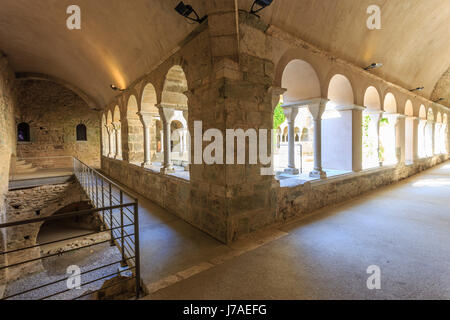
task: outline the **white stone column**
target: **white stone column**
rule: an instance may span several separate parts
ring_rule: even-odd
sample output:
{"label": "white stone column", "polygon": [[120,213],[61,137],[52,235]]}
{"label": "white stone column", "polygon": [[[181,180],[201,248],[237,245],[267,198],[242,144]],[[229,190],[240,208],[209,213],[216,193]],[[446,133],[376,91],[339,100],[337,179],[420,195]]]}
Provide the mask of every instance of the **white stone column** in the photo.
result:
{"label": "white stone column", "polygon": [[186,121],[187,127],[185,131],[184,130],[184,135],[185,149],[188,153],[188,165],[184,167],[185,171],[190,171],[191,159],[191,144],[189,130],[189,116],[188,111],[183,111],[183,116]]}
{"label": "white stone column", "polygon": [[138,114],[142,123],[144,130],[144,161],[141,165],[143,166],[141,167],[149,167],[152,165],[151,160],[151,134],[152,114],[147,112],[139,112]]}
{"label": "white stone column", "polygon": [[114,132],[114,127],[111,125],[113,124],[110,124],[106,126],[108,134],[108,145],[109,149],[108,156],[109,158],[113,158],[115,156],[113,146],[113,139],[115,139]]}
{"label": "white stone column", "polygon": [[441,154],[441,123],[436,122],[435,124],[434,131],[434,138],[433,136],[434,144],[434,154],[436,155]]}
{"label": "white stone column", "polygon": [[122,148],[121,129],[121,123],[119,122],[117,122],[112,124],[114,128],[115,134],[115,143],[116,147],[115,154],[115,159],[120,160],[122,160]]}
{"label": "white stone column", "polygon": [[160,113],[161,119],[163,123],[163,128],[164,136],[163,134],[164,142],[164,160],[163,167],[160,171],[164,174],[175,172],[174,171],[171,159],[171,125],[172,119],[174,115],[174,110],[163,106],[159,106]]}
{"label": "white stone column", "polygon": [[285,169],[285,172],[292,175],[299,174],[299,170],[295,166],[295,120],[298,114],[298,107],[284,107],[284,113],[286,117],[288,124],[288,168]]}
{"label": "white stone column", "polygon": [[310,173],[310,177],[314,178],[318,178],[322,179],[327,177],[326,172],[323,171],[322,164],[322,116],[326,108],[326,103],[329,101],[325,99],[322,99],[318,102],[308,105],[308,109],[309,109],[313,117],[314,123],[314,170]]}
{"label": "white stone column", "polygon": [[413,131],[412,129],[413,134],[412,141],[413,157],[413,161],[416,162],[419,158],[419,118],[417,117],[412,117],[412,121]]}

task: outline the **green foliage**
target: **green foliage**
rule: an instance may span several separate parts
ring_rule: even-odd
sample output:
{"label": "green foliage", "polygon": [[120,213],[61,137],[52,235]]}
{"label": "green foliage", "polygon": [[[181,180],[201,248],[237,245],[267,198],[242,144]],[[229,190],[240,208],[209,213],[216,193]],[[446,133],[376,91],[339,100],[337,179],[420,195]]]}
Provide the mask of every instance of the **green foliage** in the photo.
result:
{"label": "green foliage", "polygon": [[279,103],[275,109],[274,112],[274,127],[275,131],[281,124],[285,122],[286,119],[284,114],[283,109],[281,106],[283,104]]}

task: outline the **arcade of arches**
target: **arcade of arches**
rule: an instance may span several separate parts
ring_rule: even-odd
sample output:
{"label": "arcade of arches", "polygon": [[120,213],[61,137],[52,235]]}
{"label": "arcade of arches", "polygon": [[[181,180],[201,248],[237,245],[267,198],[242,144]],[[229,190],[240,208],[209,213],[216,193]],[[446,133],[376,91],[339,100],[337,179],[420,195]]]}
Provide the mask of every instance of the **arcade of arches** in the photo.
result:
{"label": "arcade of arches", "polygon": [[[147,50],[151,58],[120,65],[110,54],[98,66],[108,69],[110,82],[114,82],[121,90],[111,90],[107,81],[96,87],[94,82],[103,77],[90,72],[93,87],[85,88],[80,72],[63,80],[57,77],[55,66],[46,71],[15,58],[13,54],[0,56],[0,198],[7,192],[8,179],[17,161],[26,158],[75,156],[142,196],[224,243],[230,243],[248,234],[360,196],[369,191],[400,181],[449,160],[449,106],[446,101],[436,102],[435,92],[416,93],[409,90],[414,84],[408,79],[396,81],[389,72],[367,71],[348,55],[325,50],[305,34],[306,42],[293,28],[283,28],[240,10],[241,2],[224,0],[205,5],[209,18],[203,25],[193,26],[156,62],[152,50]],[[210,129],[217,129],[225,135],[227,129],[274,129],[273,137],[258,143],[272,145],[273,175],[260,175],[267,163],[250,164],[248,155],[245,164],[200,164],[194,162],[195,146],[204,151],[211,142],[196,136],[195,125],[200,120],[203,126],[200,135]],[[32,165],[50,168],[57,164],[41,161]],[[170,16],[181,25],[184,21],[172,11]],[[163,32],[160,37],[171,37],[170,32]],[[4,206],[0,205],[0,216],[4,216]],[[450,61],[440,61],[447,69]],[[145,57],[148,53],[144,49],[138,52]],[[279,121],[273,126],[275,112]]]}

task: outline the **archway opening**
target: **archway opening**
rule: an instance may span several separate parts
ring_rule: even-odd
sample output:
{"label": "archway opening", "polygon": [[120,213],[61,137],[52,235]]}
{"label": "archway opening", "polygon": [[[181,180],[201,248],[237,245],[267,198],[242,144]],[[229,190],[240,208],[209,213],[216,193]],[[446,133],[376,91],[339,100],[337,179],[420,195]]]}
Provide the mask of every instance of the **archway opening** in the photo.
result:
{"label": "archway opening", "polygon": [[[162,109],[168,130],[162,132],[169,134],[169,142],[170,146],[169,150],[165,152],[164,156],[169,158],[164,160],[165,165],[169,167],[176,172],[189,171],[189,165],[191,156],[190,139],[190,127],[188,123],[188,99],[185,94],[188,90],[188,85],[186,76],[182,67],[178,65],[174,65],[167,73],[162,94]],[[181,123],[181,127],[172,133],[171,127],[173,121],[177,121],[177,125]],[[182,175],[183,178],[188,178],[188,175]],[[177,147],[172,150],[172,146]],[[163,136],[165,142],[167,139]]]}
{"label": "archway opening", "polygon": [[380,161],[385,165],[392,165],[398,163],[396,144],[397,146],[397,135],[396,133],[398,117],[397,112],[397,103],[395,97],[392,93],[388,93],[385,97],[384,102],[384,113],[381,117],[379,135],[380,133],[379,144],[379,151]]}
{"label": "archway opening", "polygon": [[105,114],[104,115],[103,113],[101,122],[102,124],[101,129],[102,127],[101,133],[102,131],[102,155],[105,157],[107,157],[109,153],[109,142],[108,137],[107,120]]}
{"label": "archway opening", "polygon": [[419,111],[419,116],[418,137],[418,154],[419,158],[423,158],[426,157],[426,143],[425,132],[427,121],[427,114],[426,109],[424,105],[421,105]]}
{"label": "archway opening", "polygon": [[367,109],[363,112],[362,145],[362,149],[363,169],[378,167],[380,165],[379,150],[379,129],[381,114],[381,103],[380,96],[377,89],[371,86],[366,89],[364,97],[364,107]]}
{"label": "archway opening", "polygon": [[413,106],[412,101],[408,100],[405,105],[405,113],[404,113],[406,117],[405,124],[405,162],[408,163],[413,163],[414,159],[414,121],[415,121],[413,117],[414,115]]}
{"label": "archway opening", "polygon": [[111,111],[109,110],[107,114],[107,122],[108,134],[108,138],[109,150],[108,157],[113,158],[115,157],[116,151],[116,142],[114,130],[113,121],[113,116]]}
{"label": "archway opening", "polygon": [[330,100],[327,104],[325,113],[323,114],[322,135],[322,155],[324,168],[345,172],[352,171],[353,167],[353,117],[354,97],[353,88],[348,78],[340,74],[335,74],[329,82],[327,98]]}
{"label": "archway opening", "polygon": [[156,121],[160,120],[159,110],[157,106],[157,95],[154,86],[149,82],[144,88],[142,95],[141,104],[140,116],[144,130],[143,142],[144,154],[144,158],[147,157],[143,166],[151,164],[155,167],[160,167],[163,156],[161,153],[162,148],[158,148],[158,143],[157,136],[160,132],[156,127]]}
{"label": "archway opening", "polygon": [[[289,62],[284,69],[281,81],[281,86],[287,90],[282,97],[282,103],[275,109],[274,116],[274,123],[281,119],[284,121],[276,127],[280,129],[281,135],[280,139],[281,141],[279,148],[276,148],[274,154],[274,166],[278,177],[282,179],[293,174],[307,174],[314,170],[314,152],[312,134],[306,139],[302,139],[302,134],[305,130],[308,132],[314,130],[311,112],[309,110],[309,105],[302,102],[321,97],[321,92],[319,79],[315,70],[309,63],[303,60],[296,59]],[[294,143],[289,143],[290,137]],[[298,128],[297,133],[294,128]]]}
{"label": "archway opening", "polygon": [[133,94],[129,99],[127,104],[126,119],[126,126],[127,142],[124,146],[124,150],[127,157],[128,162],[136,165],[141,166],[144,161],[144,150],[143,146],[144,136],[144,131],[143,126],[138,114],[138,104],[135,96]]}

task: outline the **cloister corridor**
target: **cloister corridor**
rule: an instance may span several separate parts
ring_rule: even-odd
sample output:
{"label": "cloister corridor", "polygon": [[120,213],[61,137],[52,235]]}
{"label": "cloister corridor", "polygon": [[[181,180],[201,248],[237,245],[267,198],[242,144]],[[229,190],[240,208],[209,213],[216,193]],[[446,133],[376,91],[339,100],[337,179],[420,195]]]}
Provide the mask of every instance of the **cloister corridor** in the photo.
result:
{"label": "cloister corridor", "polygon": [[[382,188],[361,197],[333,207],[324,209],[310,216],[282,227],[268,230],[257,236],[226,247],[161,210],[143,203],[143,235],[147,234],[156,247],[163,245],[165,250],[155,250],[143,249],[142,262],[162,278],[152,277],[151,282],[164,279],[149,289],[157,291],[148,295],[145,299],[222,299],[226,300],[269,299],[450,299],[450,244],[448,199],[450,192],[450,163],[448,162],[396,184]],[[366,283],[368,276],[365,270],[372,265],[378,265],[381,269],[381,290],[367,290]],[[161,272],[158,266],[164,265],[168,272]],[[163,236],[162,230],[170,231]]]}

